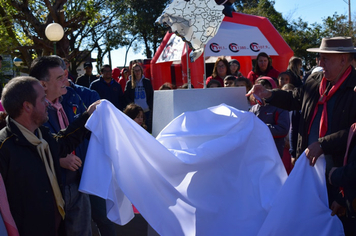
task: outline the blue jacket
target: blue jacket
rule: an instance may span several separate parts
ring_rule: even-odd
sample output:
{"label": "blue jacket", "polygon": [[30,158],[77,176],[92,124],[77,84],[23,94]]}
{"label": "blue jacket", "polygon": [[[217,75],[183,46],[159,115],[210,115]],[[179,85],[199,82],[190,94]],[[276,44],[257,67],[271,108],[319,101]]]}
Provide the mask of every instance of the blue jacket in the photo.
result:
{"label": "blue jacket", "polygon": [[[73,88],[67,87],[67,93],[61,97],[61,103],[66,114],[68,119],[69,123],[71,123],[75,120],[82,114],[86,111],[86,107],[83,102],[79,95],[78,95]],[[43,125],[49,128],[52,133],[59,133],[60,129],[57,113],[56,109],[52,106],[48,106],[48,114],[49,120]],[[89,139],[87,137],[75,150],[75,155],[82,159],[83,164],[85,159],[87,148],[89,143]],[[68,183],[67,173],[74,174],[69,172],[72,172],[61,167],[62,173],[62,177],[63,183]],[[80,175],[79,174],[77,179],[78,183],[80,179]],[[82,169],[81,167],[78,172],[81,173]],[[70,178],[73,178],[72,174]]]}
{"label": "blue jacket", "polygon": [[80,97],[87,108],[93,103],[98,100],[100,100],[100,97],[98,93],[94,90],[92,90],[86,87],[76,84],[72,83],[74,82],[69,81],[70,83],[70,87],[75,90],[75,91]]}
{"label": "blue jacket", "polygon": [[117,108],[122,111],[125,107],[126,104],[122,90],[121,85],[114,80],[112,79],[110,83],[106,83],[104,79],[100,76],[100,78],[92,82],[89,88],[96,91],[99,95],[101,99],[105,99],[109,101]]}

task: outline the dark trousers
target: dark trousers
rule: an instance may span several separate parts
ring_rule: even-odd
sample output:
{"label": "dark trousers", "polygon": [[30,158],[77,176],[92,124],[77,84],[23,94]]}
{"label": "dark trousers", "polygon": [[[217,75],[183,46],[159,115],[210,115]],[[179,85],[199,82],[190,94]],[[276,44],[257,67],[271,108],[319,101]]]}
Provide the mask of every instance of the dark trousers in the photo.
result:
{"label": "dark trousers", "polygon": [[92,219],[96,224],[101,236],[116,236],[115,224],[107,218],[106,205],[106,204],[105,200],[99,197],[93,195],[89,195],[90,199],[91,209],[91,213]]}

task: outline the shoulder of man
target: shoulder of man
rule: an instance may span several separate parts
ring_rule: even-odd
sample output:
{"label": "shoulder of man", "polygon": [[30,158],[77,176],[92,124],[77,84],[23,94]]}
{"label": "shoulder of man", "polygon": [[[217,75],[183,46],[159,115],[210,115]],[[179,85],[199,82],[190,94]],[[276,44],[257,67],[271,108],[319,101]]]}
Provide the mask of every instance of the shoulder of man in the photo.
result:
{"label": "shoulder of man", "polygon": [[5,127],[4,128],[0,130],[0,150],[2,149],[6,142],[10,141],[11,140],[17,136],[12,132],[10,130],[7,126]]}

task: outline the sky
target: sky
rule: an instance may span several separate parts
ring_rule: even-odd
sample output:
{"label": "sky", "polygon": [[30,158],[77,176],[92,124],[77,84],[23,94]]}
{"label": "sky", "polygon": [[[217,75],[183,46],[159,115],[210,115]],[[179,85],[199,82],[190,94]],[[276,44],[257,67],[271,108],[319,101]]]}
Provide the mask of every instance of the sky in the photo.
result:
{"label": "sky", "polygon": [[[329,16],[332,16],[335,12],[339,15],[343,14],[348,16],[348,0],[275,0],[275,4],[274,6],[277,11],[281,12],[284,18],[289,21],[296,20],[300,17],[305,21],[310,24],[315,23],[322,23],[322,20]],[[111,54],[113,67],[120,66],[124,66],[124,63],[126,48],[121,48],[117,50],[113,50]],[[132,48],[130,48],[127,61],[126,66],[128,65],[129,61],[136,59],[145,59],[146,57],[141,53],[134,53]],[[354,20],[356,13],[356,1],[351,0],[351,12],[352,20]],[[108,64],[108,60],[107,57],[104,61],[105,64]],[[97,56],[93,53],[92,56],[94,58]]]}

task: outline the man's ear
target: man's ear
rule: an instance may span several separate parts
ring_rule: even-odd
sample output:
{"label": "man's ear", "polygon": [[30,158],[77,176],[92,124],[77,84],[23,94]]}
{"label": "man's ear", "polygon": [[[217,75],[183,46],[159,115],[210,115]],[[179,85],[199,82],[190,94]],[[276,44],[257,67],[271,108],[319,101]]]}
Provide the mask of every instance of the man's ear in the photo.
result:
{"label": "man's ear", "polygon": [[33,104],[27,101],[24,101],[23,106],[23,111],[27,113],[30,113],[31,112],[33,108]]}
{"label": "man's ear", "polygon": [[47,89],[47,85],[46,81],[42,81],[42,79],[40,82],[42,86],[45,90]]}

